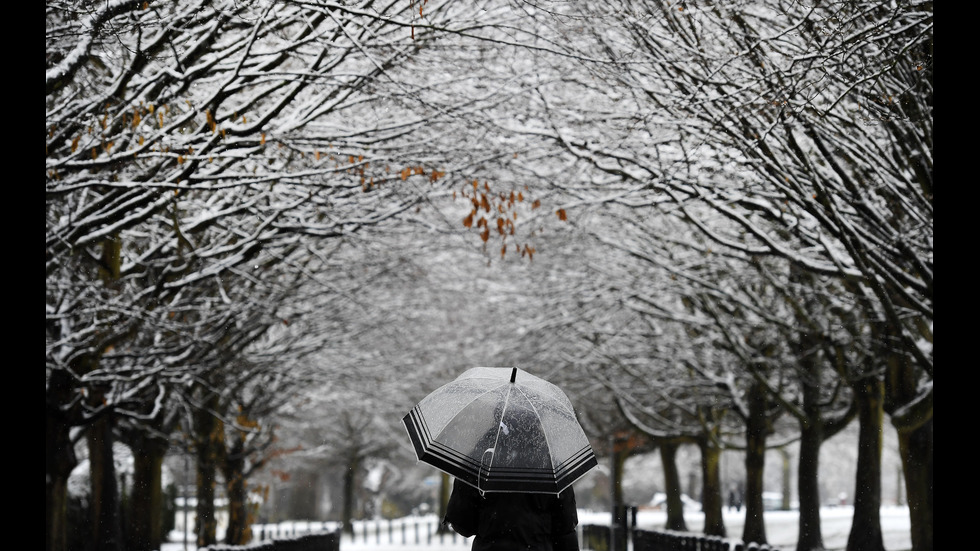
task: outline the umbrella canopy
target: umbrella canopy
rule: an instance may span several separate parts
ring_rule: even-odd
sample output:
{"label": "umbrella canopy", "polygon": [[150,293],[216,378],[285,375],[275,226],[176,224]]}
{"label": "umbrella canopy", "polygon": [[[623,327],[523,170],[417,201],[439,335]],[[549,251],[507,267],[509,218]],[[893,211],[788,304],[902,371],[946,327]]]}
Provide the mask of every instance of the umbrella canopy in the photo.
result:
{"label": "umbrella canopy", "polygon": [[559,493],[598,464],[596,458],[566,394],[555,385],[515,367],[476,367],[468,370],[422,399],[403,419],[419,460],[427,463],[485,492],[504,492]]}

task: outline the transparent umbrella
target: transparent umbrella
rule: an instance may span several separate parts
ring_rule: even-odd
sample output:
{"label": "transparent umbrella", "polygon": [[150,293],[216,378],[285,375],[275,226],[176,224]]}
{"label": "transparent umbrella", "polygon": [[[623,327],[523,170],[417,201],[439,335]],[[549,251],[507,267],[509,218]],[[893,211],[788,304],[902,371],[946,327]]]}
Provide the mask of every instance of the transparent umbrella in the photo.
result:
{"label": "transparent umbrella", "polygon": [[420,401],[403,419],[419,460],[429,464],[484,492],[522,492],[558,494],[597,465],[596,457],[567,396],[559,387],[516,367],[473,367],[434,391]]}

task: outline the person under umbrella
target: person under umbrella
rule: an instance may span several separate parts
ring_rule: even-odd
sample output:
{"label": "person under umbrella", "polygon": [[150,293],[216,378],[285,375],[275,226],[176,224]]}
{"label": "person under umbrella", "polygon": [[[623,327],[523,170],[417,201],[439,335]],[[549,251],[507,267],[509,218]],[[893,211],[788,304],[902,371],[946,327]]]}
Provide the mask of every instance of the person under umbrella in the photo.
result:
{"label": "person under umbrella", "polygon": [[[577,507],[573,489],[570,485],[558,494],[515,492],[485,492],[459,479],[455,479],[443,522],[456,532],[465,537],[475,536],[471,547],[472,551],[579,551],[576,529],[578,524]],[[494,447],[483,450],[484,465],[490,465],[495,449],[510,455],[510,462],[514,461],[514,455],[525,453],[534,448],[535,443],[528,440],[529,431],[513,427],[514,423],[532,423],[529,413],[520,410],[507,416],[511,426],[502,421]]]}
{"label": "person under umbrella", "polygon": [[472,551],[578,551],[576,530],[578,522],[573,483],[597,465],[597,460],[569,399],[559,387],[516,367],[474,367],[429,394],[404,416],[403,422],[419,460],[427,463],[455,477],[444,523],[465,537],[474,536]]}

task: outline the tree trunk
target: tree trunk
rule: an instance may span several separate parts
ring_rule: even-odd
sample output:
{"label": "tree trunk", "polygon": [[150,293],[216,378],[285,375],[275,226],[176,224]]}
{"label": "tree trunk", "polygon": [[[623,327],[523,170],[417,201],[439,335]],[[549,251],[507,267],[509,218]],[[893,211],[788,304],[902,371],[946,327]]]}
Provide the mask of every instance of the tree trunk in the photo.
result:
{"label": "tree trunk", "polygon": [[46,423],[46,551],[67,551],[67,529],[68,495],[67,484],[71,471],[78,465],[70,435],[71,424],[59,405],[70,403],[71,386],[70,381],[63,371],[54,371],[47,389]]}
{"label": "tree trunk", "polygon": [[857,403],[859,424],[858,451],[853,521],[847,544],[846,551],[884,551],[880,520],[881,494],[881,469],[884,383],[876,377],[867,377],[854,384],[855,398]]}
{"label": "tree trunk", "polygon": [[747,392],[748,418],[746,424],[746,446],[745,465],[746,469],[745,516],[742,539],[747,543],[767,544],[763,513],[764,509],[762,497],[764,486],[764,473],[767,436],[769,431],[769,422],[767,416],[767,404],[765,392],[759,384],[753,384]]}
{"label": "tree trunk", "polygon": [[720,462],[722,450],[715,444],[713,439],[708,437],[699,439],[703,483],[702,492],[702,506],[705,517],[704,534],[713,536],[726,537],[727,533],[722,516],[723,503],[722,490],[720,478]]}
{"label": "tree trunk", "polygon": [[[68,474],[53,470],[49,468],[46,474],[46,551],[67,551],[67,516],[68,494],[67,488]],[[52,455],[49,450],[48,455]]]}
{"label": "tree trunk", "polygon": [[226,489],[228,500],[228,509],[229,519],[225,539],[225,543],[229,545],[244,545],[249,543],[251,539],[250,525],[252,520],[247,499],[247,483],[244,471],[245,463],[241,443],[236,440],[223,462],[223,471],[226,483]]}
{"label": "tree trunk", "polygon": [[134,551],[151,551],[160,547],[164,540],[162,515],[164,508],[162,481],[162,467],[164,458],[168,449],[168,441],[148,436],[142,436],[132,448],[137,451],[134,455],[134,472],[131,498],[130,531],[128,541],[128,548]]}
{"label": "tree trunk", "polygon": [[113,453],[113,418],[111,414],[104,414],[89,427],[88,442],[90,469],[91,497],[90,508],[92,524],[93,549],[101,551],[117,551],[123,548],[122,526],[121,522],[119,497]]}
{"label": "tree trunk", "polygon": [[196,521],[195,530],[198,547],[206,547],[217,543],[217,524],[215,514],[215,499],[220,450],[218,446],[223,446],[223,424],[211,413],[211,408],[205,407],[195,412],[195,423],[196,483]]}
{"label": "tree trunk", "polygon": [[625,462],[629,455],[629,451],[624,446],[614,445],[612,450],[611,459],[612,476],[611,478],[612,486],[611,490],[612,494],[612,506],[614,512],[616,507],[624,505],[622,482]]}
{"label": "tree trunk", "polygon": [[782,459],[781,465],[782,475],[781,493],[782,493],[781,505],[781,510],[787,511],[791,510],[791,503],[792,481],[790,454],[784,449],[780,449],[779,452]]}
{"label": "tree trunk", "polygon": [[[119,490],[117,484],[113,450],[115,418],[111,412],[104,412],[88,429],[91,494],[90,511],[92,515],[92,523],[93,549],[101,551],[118,551],[124,547]],[[102,242],[102,262],[99,267],[99,277],[107,288],[115,288],[119,280],[121,260],[121,242],[117,232]],[[90,398],[94,406],[99,407],[105,404],[104,389],[94,389]],[[91,359],[86,367],[97,368],[97,360]]]}
{"label": "tree trunk", "polygon": [[899,432],[900,451],[905,475],[906,492],[910,514],[912,547],[913,551],[933,551],[933,421],[931,417],[928,421],[916,429]]}
{"label": "tree trunk", "polygon": [[676,463],[676,452],[679,444],[672,442],[664,442],[659,445],[661,458],[665,479],[665,488],[667,511],[666,530],[687,531],[686,523],[684,518],[683,503],[680,496],[681,490],[680,478]]}
{"label": "tree trunk", "polygon": [[921,372],[903,356],[891,352],[885,383],[885,409],[891,416],[892,425],[897,429],[909,510],[913,551],[933,551],[933,411],[930,400],[921,400],[919,388],[919,376]]}
{"label": "tree trunk", "polygon": [[195,533],[198,547],[206,547],[217,543],[215,508],[214,502],[217,470],[216,464],[199,454],[197,460],[196,493],[197,503],[195,509]]}
{"label": "tree trunk", "polygon": [[347,469],[344,473],[343,480],[343,492],[342,525],[345,533],[353,536],[353,526],[352,521],[354,516],[355,498],[355,489],[356,473],[359,468],[359,461],[355,453],[348,458],[347,465]]}
{"label": "tree trunk", "polygon": [[[818,367],[813,356],[807,356],[800,359],[801,369],[803,373],[801,388],[802,398],[802,408],[806,419],[800,422],[800,443],[797,480],[799,507],[797,551],[818,551],[824,549],[821,529],[819,483],[819,453],[825,437],[821,410],[820,387],[818,383]],[[804,345],[808,347],[813,345],[812,339],[805,334],[801,338]]]}
{"label": "tree trunk", "polygon": [[798,532],[797,551],[815,551],[824,549],[821,530],[819,484],[819,452],[824,439],[822,432],[822,423],[817,419],[810,417],[808,423],[801,423],[800,455],[798,465],[798,477],[797,482],[799,505]]}

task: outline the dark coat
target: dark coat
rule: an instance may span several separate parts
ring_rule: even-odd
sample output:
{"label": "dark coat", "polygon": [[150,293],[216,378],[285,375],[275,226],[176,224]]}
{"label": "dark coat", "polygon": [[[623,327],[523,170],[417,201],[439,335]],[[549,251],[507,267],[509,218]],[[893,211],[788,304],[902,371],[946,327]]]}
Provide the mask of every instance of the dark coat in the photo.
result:
{"label": "dark coat", "polygon": [[477,489],[461,481],[455,481],[444,521],[456,532],[466,537],[475,536],[471,551],[511,551],[522,550],[545,551],[579,551],[578,540],[575,530],[578,522],[574,491],[569,487],[558,496],[542,494],[504,493],[492,492],[481,495]]}

